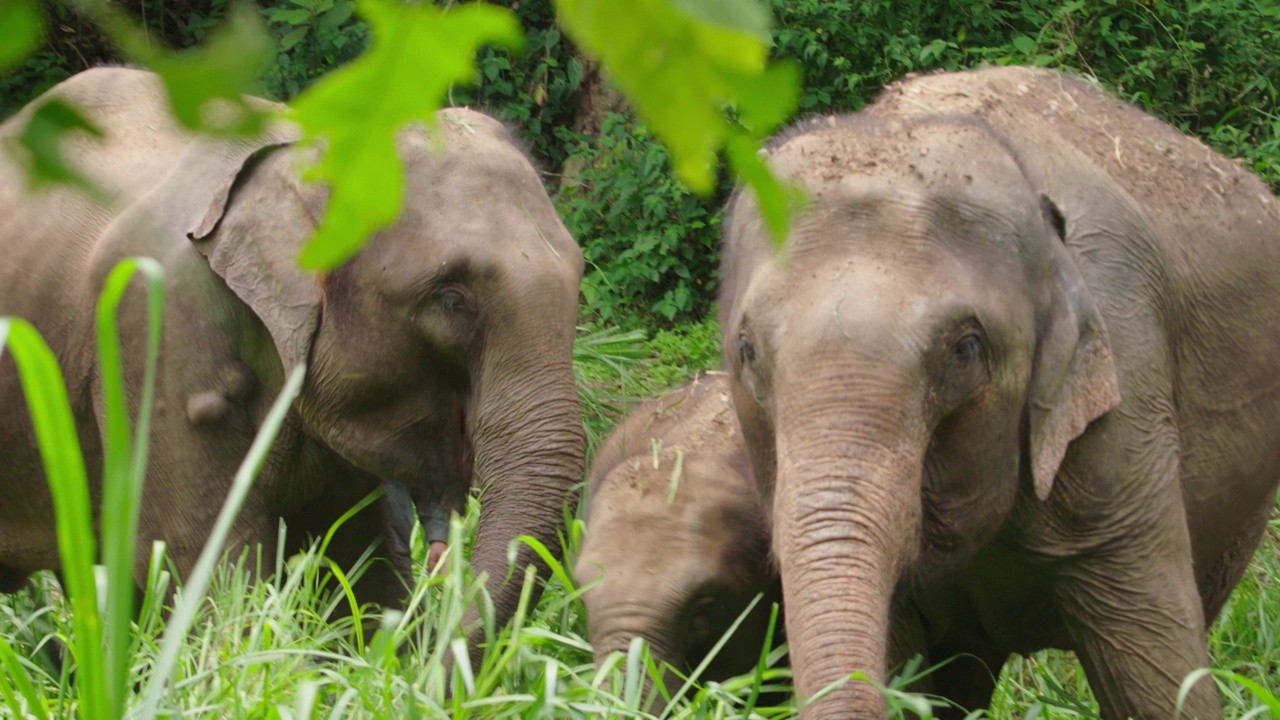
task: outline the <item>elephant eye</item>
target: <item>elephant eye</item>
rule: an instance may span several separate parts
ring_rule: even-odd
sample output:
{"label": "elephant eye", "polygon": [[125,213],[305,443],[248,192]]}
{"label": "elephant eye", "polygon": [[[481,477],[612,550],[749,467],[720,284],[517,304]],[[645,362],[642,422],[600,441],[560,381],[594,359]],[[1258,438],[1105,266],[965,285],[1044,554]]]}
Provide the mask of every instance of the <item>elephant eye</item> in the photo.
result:
{"label": "elephant eye", "polygon": [[461,290],[454,288],[448,288],[441,292],[439,296],[439,301],[442,307],[449,312],[458,314],[467,313],[471,311],[470,305],[466,296]]}
{"label": "elephant eye", "polygon": [[971,366],[980,360],[982,355],[982,343],[976,332],[969,332],[962,336],[952,347],[951,353],[953,361],[962,368]]}
{"label": "elephant eye", "polygon": [[751,342],[744,336],[739,336],[735,343],[735,352],[740,366],[745,366],[755,361],[755,349]]}
{"label": "elephant eye", "polygon": [[696,636],[704,636],[713,630],[716,619],[716,611],[718,604],[716,597],[709,594],[701,594],[689,605],[689,620],[691,632]]}

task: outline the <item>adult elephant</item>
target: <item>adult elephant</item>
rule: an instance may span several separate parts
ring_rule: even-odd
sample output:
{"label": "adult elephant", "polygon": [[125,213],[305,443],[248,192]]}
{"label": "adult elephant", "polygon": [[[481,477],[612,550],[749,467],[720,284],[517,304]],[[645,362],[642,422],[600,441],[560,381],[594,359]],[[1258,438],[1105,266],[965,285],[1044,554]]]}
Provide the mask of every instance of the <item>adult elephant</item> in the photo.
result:
{"label": "adult elephant", "polygon": [[[96,497],[102,459],[100,391],[94,366],[92,317],[105,274],[124,256],[157,258],[166,269],[167,292],[151,448],[139,533],[140,547],[162,538],[179,573],[193,567],[234,475],[289,369],[306,363],[305,383],[234,527],[234,546],[263,546],[262,558],[274,559],[278,520],[287,522],[290,554],[381,483],[404,486],[417,501],[461,508],[474,471],[485,492],[471,565],[485,574],[500,623],[515,611],[521,574],[508,584],[508,542],[526,533],[554,548],[569,488],[582,478],[584,443],[570,357],[583,256],[559,220],[534,169],[500,122],[463,108],[441,111],[437,131],[406,130],[397,141],[405,169],[405,204],[396,224],[376,234],[355,257],[321,278],[298,270],[295,258],[326,206],[326,190],[300,182],[292,128],[279,124],[252,141],[228,142],[190,136],[174,126],[158,78],[139,70],[112,68],[87,71],[55,87],[31,106],[56,98],[77,104],[105,133],[105,140],[71,139],[65,147],[74,164],[108,193],[111,209],[99,208],[74,191],[28,194],[16,167],[0,163],[0,313],[30,319],[54,349],[63,367]],[[51,501],[12,360],[0,360],[0,570],[0,589],[12,590],[32,571],[59,566]],[[336,561],[349,565],[390,529],[392,563],[376,563],[357,584],[361,599],[393,604],[404,598],[407,557],[393,535],[411,523],[410,509],[381,501],[348,520],[329,548]],[[129,390],[136,407],[145,339],[145,301],[135,287],[120,311]],[[26,120],[30,107],[0,127],[0,140],[9,141]],[[523,551],[516,561],[522,567],[534,557]]]}
{"label": "adult elephant", "polygon": [[[808,189],[813,202],[796,222],[782,251],[774,251],[750,194],[738,196],[727,225],[723,328],[737,407],[760,487],[771,508],[797,691],[807,697],[856,671],[882,682],[887,667],[918,652],[935,662],[968,652],[933,675],[933,689],[968,707],[985,705],[1006,655],[1057,646],[1077,652],[1105,718],[1171,718],[1183,677],[1206,664],[1205,631],[1245,569],[1274,506],[1280,455],[1280,211],[1264,184],[1208,147],[1068,76],[1042,70],[1003,68],[911,78],[892,86],[862,115],[816,120],[778,138],[768,152],[775,169]],[[868,683],[850,682],[803,712],[806,719],[883,716],[882,696]],[[1220,718],[1216,688],[1204,680],[1188,696],[1182,717]]]}

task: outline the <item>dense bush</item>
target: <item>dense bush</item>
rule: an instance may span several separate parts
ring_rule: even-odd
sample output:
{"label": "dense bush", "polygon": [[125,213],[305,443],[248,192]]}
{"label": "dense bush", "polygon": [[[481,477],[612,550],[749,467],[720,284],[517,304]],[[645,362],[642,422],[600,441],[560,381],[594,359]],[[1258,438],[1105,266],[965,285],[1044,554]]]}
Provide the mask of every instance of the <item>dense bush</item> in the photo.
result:
{"label": "dense bush", "polygon": [[[775,56],[797,59],[804,71],[801,114],[857,110],[885,84],[907,73],[1013,62],[1068,69],[1094,76],[1118,94],[1244,162],[1277,189],[1280,185],[1280,0],[1221,0],[1185,3],[1117,0],[962,2],[955,0],[768,0],[775,17]],[[719,212],[730,188],[723,182],[710,197],[696,198],[672,178],[665,150],[655,143],[557,29],[550,2],[503,0],[518,16],[528,36],[518,52],[482,50],[478,87],[454,89],[451,100],[491,111],[514,125],[524,136],[560,206],[567,225],[582,244],[589,263],[584,290],[585,321],[664,327],[705,316],[715,296]],[[333,67],[355,56],[368,42],[367,28],[352,12],[351,0],[258,0],[278,46],[277,58],[264,82],[264,93],[287,100]],[[42,90],[79,69],[113,58],[104,38],[61,4],[50,4],[52,32],[44,48],[0,84],[0,114],[13,110]],[[199,41],[225,11],[227,0],[120,0],[159,40],[182,47]]]}
{"label": "dense bush", "polygon": [[571,180],[562,184],[557,200],[567,226],[582,245],[587,268],[582,289],[585,304],[604,321],[612,323],[636,322],[635,314],[651,314],[667,321],[704,315],[708,301],[714,296],[719,218],[714,207],[694,195],[670,175],[667,151],[630,117],[610,112],[600,125],[596,137],[581,135],[571,154],[575,161]]}

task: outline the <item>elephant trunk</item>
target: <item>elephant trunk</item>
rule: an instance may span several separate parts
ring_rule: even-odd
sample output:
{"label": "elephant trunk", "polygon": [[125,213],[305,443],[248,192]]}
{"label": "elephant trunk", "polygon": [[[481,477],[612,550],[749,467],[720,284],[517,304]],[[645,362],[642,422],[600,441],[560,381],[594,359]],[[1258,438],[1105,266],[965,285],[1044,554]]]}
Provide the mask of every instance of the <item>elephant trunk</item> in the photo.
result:
{"label": "elephant trunk", "polygon": [[[596,667],[602,667],[607,657],[614,651],[627,656],[633,638],[642,638],[648,645],[650,657],[654,665],[662,669],[662,683],[668,696],[678,691],[683,681],[674,668],[678,654],[673,643],[675,639],[666,627],[667,623],[663,619],[651,618],[642,621],[639,627],[613,622],[606,622],[608,627],[590,632],[594,649],[594,660]],[[661,713],[665,706],[662,693],[655,693],[653,678],[641,667],[641,698],[655,697],[655,705],[648,708],[650,713]]]}
{"label": "elephant trunk", "polygon": [[[859,397],[858,388],[884,389],[893,384],[878,378],[874,381],[841,383],[855,397],[796,397],[780,404],[776,492],[774,502],[774,543],[784,581],[786,624],[796,688],[801,698],[810,698],[827,686],[857,672],[874,683],[884,683],[892,598],[902,569],[916,552],[920,510],[919,494],[924,446],[903,407],[904,394],[872,392],[873,397]],[[804,718],[875,718],[884,716],[884,699],[876,687],[856,677],[805,710]]]}
{"label": "elephant trunk", "polygon": [[[567,350],[562,361],[553,362],[541,357],[529,357],[526,372],[509,366],[494,385],[481,389],[472,426],[476,476],[483,490],[478,528],[473,547],[471,565],[476,575],[487,574],[486,587],[492,600],[498,627],[507,622],[517,610],[525,566],[535,564],[545,579],[545,566],[529,546],[521,544],[514,565],[508,562],[508,547],[516,537],[527,534],[540,542],[555,555],[560,554],[560,537],[567,511],[571,515],[576,495],[570,492],[583,478],[585,445],[580,409]],[[472,652],[478,656],[476,641]],[[474,611],[467,620],[476,620]]]}

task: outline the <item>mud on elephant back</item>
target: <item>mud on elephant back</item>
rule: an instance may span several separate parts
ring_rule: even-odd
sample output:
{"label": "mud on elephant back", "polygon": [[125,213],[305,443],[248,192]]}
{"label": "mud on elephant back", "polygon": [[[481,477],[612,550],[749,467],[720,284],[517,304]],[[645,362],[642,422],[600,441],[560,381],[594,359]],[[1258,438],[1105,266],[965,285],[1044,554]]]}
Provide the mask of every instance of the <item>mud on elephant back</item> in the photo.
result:
{"label": "mud on elephant back", "polygon": [[[1172,719],[1180,684],[1191,671],[1208,665],[1206,631],[1244,571],[1274,506],[1280,453],[1280,206],[1260,180],[1199,142],[1071,77],[1043,70],[1002,68],[910,78],[894,84],[860,115],[813,119],[771,142],[768,161],[784,176],[804,186],[812,200],[780,250],[774,250],[749,191],[737,195],[727,220],[721,319],[734,399],[772,530],[784,591],[791,658],[798,693],[805,698],[857,671],[883,682],[886,668],[919,652],[933,663],[964,654],[929,677],[930,689],[966,708],[984,707],[1006,656],[1055,646],[1077,653],[1105,718]],[[882,695],[868,683],[850,682],[801,712],[806,719],[883,717]],[[1218,718],[1223,710],[1211,679],[1190,690],[1181,717]]]}
{"label": "mud on elephant back", "polygon": [[[511,617],[519,597],[519,572],[506,584],[508,542],[525,533],[554,548],[570,488],[582,477],[584,442],[570,360],[583,256],[561,223],[535,171],[501,123],[469,109],[443,109],[437,131],[406,129],[396,140],[405,168],[405,206],[396,224],[376,234],[358,255],[320,279],[297,268],[296,256],[326,206],[326,190],[299,181],[296,131],[283,121],[253,140],[228,142],[189,135],[174,125],[157,77],[139,70],[102,67],[70,78],[0,126],[0,140],[11,138],[35,106],[55,97],[78,105],[105,133],[105,139],[67,138],[63,151],[111,200],[105,208],[70,190],[28,195],[20,169],[0,158],[0,314],[28,318],[53,347],[67,381],[96,499],[102,458],[100,394],[93,365],[92,317],[104,276],[122,257],[153,256],[166,268],[167,292],[150,458],[138,539],[142,548],[161,538],[180,573],[189,571],[204,543],[234,474],[288,370],[305,362],[306,379],[233,531],[234,545],[264,545],[263,558],[274,558],[278,520],[287,521],[290,554],[381,483],[400,484],[418,502],[461,508],[473,478],[486,489],[471,565],[486,574],[499,624]],[[14,365],[6,356],[0,369],[0,589],[12,590],[32,571],[59,567],[52,505]],[[380,501],[348,520],[330,546],[333,559],[348,567],[393,524],[411,522]],[[407,595],[408,550],[391,535],[390,562],[375,562],[355,587],[360,600],[395,605]],[[132,288],[121,309],[121,329],[129,397],[136,411],[142,362],[146,333],[142,289]],[[535,559],[526,547],[517,560],[521,568]],[[135,577],[144,578],[146,557],[141,557]]]}

